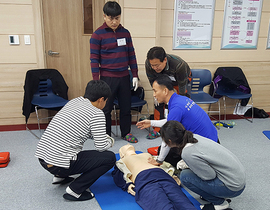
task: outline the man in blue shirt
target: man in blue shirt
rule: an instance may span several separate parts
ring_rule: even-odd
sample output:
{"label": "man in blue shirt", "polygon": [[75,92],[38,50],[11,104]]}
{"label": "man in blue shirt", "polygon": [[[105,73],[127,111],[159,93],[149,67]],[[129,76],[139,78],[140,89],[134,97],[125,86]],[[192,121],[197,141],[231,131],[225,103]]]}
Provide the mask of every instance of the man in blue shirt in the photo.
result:
{"label": "man in blue shirt", "polygon": [[[142,129],[147,128],[151,126],[162,127],[167,121],[174,120],[178,121],[183,124],[186,129],[194,133],[210,139],[218,143],[218,138],[217,131],[206,112],[202,108],[189,98],[185,96],[178,95],[174,90],[172,82],[167,75],[159,75],[155,80],[152,85],[153,91],[153,95],[158,102],[159,103],[164,103],[168,104],[168,108],[169,112],[167,119],[159,120],[145,120],[137,123],[137,127]],[[164,161],[171,163],[174,167],[181,158],[182,157],[173,151],[169,152],[171,148],[167,146],[164,142],[162,142],[158,159],[152,164],[160,165]]]}
{"label": "man in blue shirt", "polygon": [[[189,97],[188,90],[188,85],[191,80],[191,73],[189,65],[183,59],[176,55],[167,54],[163,48],[159,46],[155,46],[150,49],[147,54],[147,58],[145,62],[145,68],[147,76],[151,86],[157,77],[157,76],[162,74],[164,75],[168,75],[172,82],[175,90],[177,91],[177,94]],[[154,120],[158,120],[166,118],[166,114],[164,112],[167,108],[164,103],[156,103],[155,101]],[[151,139],[159,137],[161,135],[159,134],[160,128],[155,126],[154,129],[146,138]]]}

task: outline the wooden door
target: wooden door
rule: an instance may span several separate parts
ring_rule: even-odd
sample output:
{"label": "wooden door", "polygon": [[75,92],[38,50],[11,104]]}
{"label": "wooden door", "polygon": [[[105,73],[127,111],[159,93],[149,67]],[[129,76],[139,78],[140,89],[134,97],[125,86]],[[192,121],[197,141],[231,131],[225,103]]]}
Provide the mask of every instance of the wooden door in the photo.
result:
{"label": "wooden door", "polygon": [[[85,35],[84,32],[83,9],[82,0],[42,0],[42,4],[44,28],[44,33],[47,68],[53,68],[59,70],[63,76],[69,88],[68,94],[70,99],[83,95],[86,85],[92,78],[90,66],[90,47],[89,42],[90,36],[89,34]],[[96,17],[98,23],[102,23],[103,21],[102,13],[97,8],[96,14],[101,17]],[[99,1],[100,6],[105,1]],[[51,51],[53,55],[48,55],[49,51]],[[97,27],[96,23],[93,27]]]}

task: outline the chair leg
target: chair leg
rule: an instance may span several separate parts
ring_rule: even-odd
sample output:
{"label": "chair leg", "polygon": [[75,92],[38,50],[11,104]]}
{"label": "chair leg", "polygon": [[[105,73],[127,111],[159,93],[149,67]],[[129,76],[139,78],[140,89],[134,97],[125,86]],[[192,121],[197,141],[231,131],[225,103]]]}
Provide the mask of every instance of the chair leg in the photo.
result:
{"label": "chair leg", "polygon": [[136,116],[137,116],[137,123],[139,119],[139,115],[141,118],[141,112],[139,111],[140,107],[137,107],[137,112],[138,112]]}
{"label": "chair leg", "polygon": [[226,121],[226,105],[225,96],[223,96],[224,108],[224,121]]}
{"label": "chair leg", "polygon": [[253,100],[252,96],[251,96],[252,110],[252,121],[251,121],[253,124],[254,113]]}
{"label": "chair leg", "polygon": [[211,105],[213,104],[209,104],[208,111],[208,113],[211,109]]}
{"label": "chair leg", "polygon": [[38,126],[39,131],[40,135],[39,139],[40,137],[41,139],[41,134],[40,123],[40,119],[38,113],[38,106],[35,106],[35,110],[37,118]]}
{"label": "chair leg", "polygon": [[[238,114],[238,110],[240,106],[241,102],[240,98],[236,103],[235,108],[235,109],[234,111],[236,115],[242,118],[247,120],[248,121],[252,123],[253,121],[253,119],[254,115],[253,117],[254,112],[253,105],[253,100],[251,96],[251,100],[252,106],[251,104],[252,111],[252,115],[251,120],[246,117],[242,115]],[[224,101],[224,113],[225,111],[224,117],[225,115],[224,120],[226,120],[226,109],[225,100],[225,96],[223,96],[224,98],[223,97]]]}
{"label": "chair leg", "polygon": [[[147,112],[149,118],[150,116],[150,115],[148,103],[146,103],[147,107]],[[151,128],[152,127],[148,128],[148,132],[150,133],[151,132]]]}
{"label": "chair leg", "polygon": [[[212,118],[213,119],[219,122],[217,123],[220,123],[220,102],[218,99],[218,111],[211,111],[211,105],[213,104],[209,104],[208,111],[207,113],[210,119]],[[214,113],[218,112],[218,119],[212,116],[211,113],[215,112]],[[219,131],[220,127],[215,125],[215,126]]]}
{"label": "chair leg", "polygon": [[221,113],[220,108],[220,101],[218,101],[219,113],[219,124],[220,122],[220,118],[221,116],[220,111]]}
{"label": "chair leg", "polygon": [[26,124],[26,130],[27,130],[38,139],[39,139],[41,138],[37,136],[33,131],[28,128],[27,123]]}
{"label": "chair leg", "polygon": [[118,137],[118,130],[117,117],[116,109],[115,105],[113,106],[114,110],[115,122],[116,133],[114,135],[113,131],[112,134],[116,137]]}
{"label": "chair leg", "polygon": [[[252,115],[251,120],[244,116],[240,115],[237,115],[243,118],[244,119],[245,119],[250,122],[253,123],[254,112],[253,105],[253,100],[251,96],[250,100],[251,98],[251,103]],[[241,101],[242,100],[239,100],[239,104]]]}

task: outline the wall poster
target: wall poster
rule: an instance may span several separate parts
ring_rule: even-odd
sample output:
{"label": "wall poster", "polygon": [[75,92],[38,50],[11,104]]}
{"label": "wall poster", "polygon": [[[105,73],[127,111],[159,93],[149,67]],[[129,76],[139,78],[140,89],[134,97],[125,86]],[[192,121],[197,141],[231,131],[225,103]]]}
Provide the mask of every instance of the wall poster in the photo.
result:
{"label": "wall poster", "polygon": [[256,49],[257,45],[259,30],[261,14],[262,6],[262,0],[226,0],[224,12],[223,29],[221,49]]}
{"label": "wall poster", "polygon": [[215,4],[215,0],[175,0],[174,15],[174,21],[173,44],[173,49],[211,49],[211,45],[213,25]]}

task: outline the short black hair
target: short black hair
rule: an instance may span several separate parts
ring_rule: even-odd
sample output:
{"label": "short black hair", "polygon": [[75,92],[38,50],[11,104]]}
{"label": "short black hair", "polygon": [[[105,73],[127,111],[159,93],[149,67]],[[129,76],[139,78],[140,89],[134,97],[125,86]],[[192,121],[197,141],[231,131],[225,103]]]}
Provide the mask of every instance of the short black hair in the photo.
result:
{"label": "short black hair", "polygon": [[154,47],[153,47],[148,51],[147,55],[147,59],[149,60],[158,59],[162,62],[163,62],[166,56],[166,52],[165,51],[162,47],[156,46]]}
{"label": "short black hair", "polygon": [[100,98],[104,97],[104,101],[105,100],[111,95],[111,90],[108,84],[105,82],[101,80],[91,80],[87,85],[85,91],[84,98],[86,98],[90,100],[91,102],[95,102],[96,101]]}
{"label": "short black hair", "polygon": [[159,74],[154,81],[155,82],[156,82],[159,84],[157,85],[164,86],[169,90],[174,90],[173,84],[172,80],[168,77],[168,75],[163,74]]}
{"label": "short black hair", "polygon": [[115,17],[119,15],[121,15],[121,8],[119,4],[117,2],[113,1],[109,1],[104,5],[103,10],[104,14],[108,16]]}

